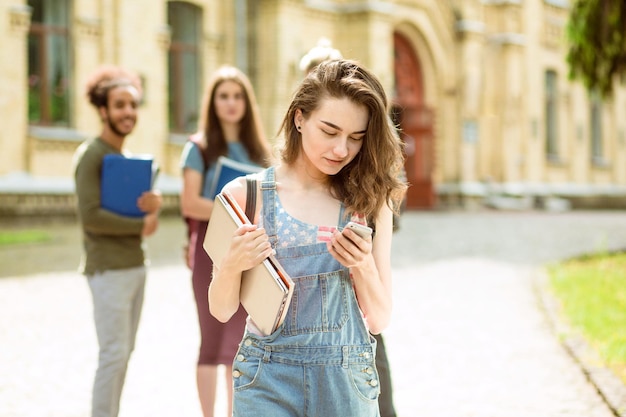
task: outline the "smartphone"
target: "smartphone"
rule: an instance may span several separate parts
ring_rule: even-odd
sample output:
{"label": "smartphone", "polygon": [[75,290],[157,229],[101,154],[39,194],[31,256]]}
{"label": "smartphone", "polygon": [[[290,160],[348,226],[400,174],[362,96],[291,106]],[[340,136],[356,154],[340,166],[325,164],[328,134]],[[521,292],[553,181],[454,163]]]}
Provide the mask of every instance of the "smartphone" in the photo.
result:
{"label": "smartphone", "polygon": [[351,221],[346,224],[345,228],[349,229],[353,231],[361,237],[365,239],[368,237],[366,236],[371,236],[372,234],[372,228]]}

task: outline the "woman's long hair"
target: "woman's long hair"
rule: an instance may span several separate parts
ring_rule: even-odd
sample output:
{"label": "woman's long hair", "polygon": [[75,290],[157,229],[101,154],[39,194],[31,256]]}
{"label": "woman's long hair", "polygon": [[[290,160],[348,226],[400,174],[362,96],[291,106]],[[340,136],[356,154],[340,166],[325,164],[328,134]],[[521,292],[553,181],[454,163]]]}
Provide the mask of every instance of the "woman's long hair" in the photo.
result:
{"label": "woman's long hair", "polygon": [[242,87],[246,105],[245,113],[240,123],[239,140],[246,149],[251,160],[262,166],[268,166],[270,162],[270,147],[264,133],[253,88],[247,76],[237,68],[225,65],[221,67],[214,73],[204,97],[199,125],[199,129],[202,134],[202,149],[204,153],[204,158],[207,164],[215,162],[219,156],[228,154],[228,145],[220,122],[215,109],[215,94],[218,87],[225,81],[234,81]]}
{"label": "woman's long hair", "polygon": [[349,212],[360,213],[372,221],[384,204],[388,204],[395,212],[404,195],[406,184],[401,180],[404,159],[400,140],[388,115],[388,102],[383,87],[374,75],[355,61],[347,60],[334,60],[321,63],[307,75],[297,90],[281,125],[279,132],[284,131],[284,143],[280,153],[282,160],[288,164],[295,162],[302,150],[301,135],[296,128],[294,122],[295,113],[299,108],[306,119],[318,108],[323,100],[329,98],[339,99],[347,98],[356,104],[365,106],[369,114],[369,120],[362,147],[354,159],[337,174],[329,177],[330,192],[345,204]]}

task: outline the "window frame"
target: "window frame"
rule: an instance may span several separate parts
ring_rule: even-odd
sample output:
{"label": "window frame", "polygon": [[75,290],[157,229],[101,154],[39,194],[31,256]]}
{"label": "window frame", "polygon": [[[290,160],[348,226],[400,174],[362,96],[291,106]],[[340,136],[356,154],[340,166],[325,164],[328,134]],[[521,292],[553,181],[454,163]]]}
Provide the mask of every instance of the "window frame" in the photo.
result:
{"label": "window frame", "polygon": [[[167,20],[171,30],[171,38],[168,53],[168,125],[171,134],[184,134],[196,132],[199,118],[199,108],[202,84],[201,76],[202,60],[201,48],[202,20],[202,9],[197,5],[182,1],[168,1]],[[181,13],[189,13],[194,16],[195,36],[194,42],[185,41],[177,38],[177,29],[173,23],[178,19],[172,19],[171,13],[175,7],[180,7]],[[190,67],[185,62],[185,56],[191,56],[196,66]]]}
{"label": "window frame", "polygon": [[[31,22],[27,36],[28,59],[27,64],[28,90],[28,112],[27,117],[29,125],[49,127],[70,127],[72,122],[72,99],[73,95],[72,60],[71,0],[56,0],[57,4],[51,5],[50,0],[46,0],[48,4],[41,9],[42,17],[42,22]],[[54,85],[48,75],[53,68],[52,58],[56,55],[56,47],[52,44],[55,37],[60,37],[65,44],[66,55],[61,69],[60,84]],[[52,24],[46,23],[46,7],[61,7],[65,18],[63,24],[56,23]],[[55,88],[63,88],[61,97],[65,100],[62,111],[63,117],[55,119],[54,112],[54,104]],[[31,64],[31,48],[34,48],[34,60],[38,62],[37,68],[33,68]],[[38,90],[33,91],[33,86],[35,82],[39,83]],[[36,7],[29,2],[29,7],[34,11]],[[39,100],[37,104],[33,103],[35,96]],[[32,114],[38,114],[39,118],[33,118]],[[37,110],[31,110],[36,106]],[[32,17],[36,13],[31,13]]]}
{"label": "window frame", "polygon": [[545,142],[545,151],[547,159],[556,161],[559,157],[559,129],[558,88],[558,74],[555,70],[547,69],[544,75],[544,85],[545,101],[544,106],[545,116],[544,132]]}
{"label": "window frame", "polygon": [[602,122],[603,116],[603,102],[600,94],[596,91],[589,93],[589,126],[590,148],[591,160],[596,165],[602,165],[605,163],[604,154],[604,145],[603,141],[604,131]]}

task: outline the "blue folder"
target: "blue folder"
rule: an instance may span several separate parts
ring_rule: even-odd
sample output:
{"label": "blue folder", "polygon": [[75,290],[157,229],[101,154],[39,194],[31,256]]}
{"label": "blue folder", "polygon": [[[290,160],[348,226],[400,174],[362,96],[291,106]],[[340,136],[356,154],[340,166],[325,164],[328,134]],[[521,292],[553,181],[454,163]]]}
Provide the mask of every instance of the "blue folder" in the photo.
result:
{"label": "blue folder", "polygon": [[240,162],[234,160],[220,155],[216,163],[216,170],[209,191],[210,198],[215,199],[215,196],[220,193],[223,187],[229,182],[238,177],[261,171],[263,168],[261,167]]}
{"label": "blue folder", "polygon": [[142,217],[146,214],[137,207],[137,200],[143,192],[149,191],[152,187],[156,173],[153,162],[153,157],[145,155],[129,157],[117,154],[108,154],[104,156],[101,174],[101,207],[120,215],[134,217]]}

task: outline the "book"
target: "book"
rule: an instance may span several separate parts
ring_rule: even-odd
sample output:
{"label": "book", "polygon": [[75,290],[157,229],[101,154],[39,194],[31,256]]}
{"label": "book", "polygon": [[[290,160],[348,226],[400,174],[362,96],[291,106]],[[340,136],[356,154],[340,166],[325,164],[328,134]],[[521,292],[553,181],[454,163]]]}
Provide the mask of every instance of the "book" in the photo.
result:
{"label": "book", "polygon": [[220,156],[216,162],[216,168],[214,176],[209,189],[209,194],[210,198],[215,199],[216,196],[227,183],[238,177],[261,171],[263,168],[258,166],[236,161],[228,157]]}
{"label": "book", "polygon": [[143,192],[151,190],[157,173],[157,166],[150,155],[125,156],[120,154],[106,154],[103,159],[101,175],[101,207],[120,215],[132,217],[141,217],[146,214],[137,207],[137,200]]}
{"label": "book", "polygon": [[[272,255],[260,264],[242,273],[240,292],[240,302],[258,329],[265,335],[271,334],[282,324],[287,312],[294,288],[294,282],[281,266],[277,259]],[[225,193],[221,193],[216,196],[203,245],[204,249],[218,268],[230,244],[230,238],[236,229],[245,223],[251,224],[242,209],[232,197]]]}

